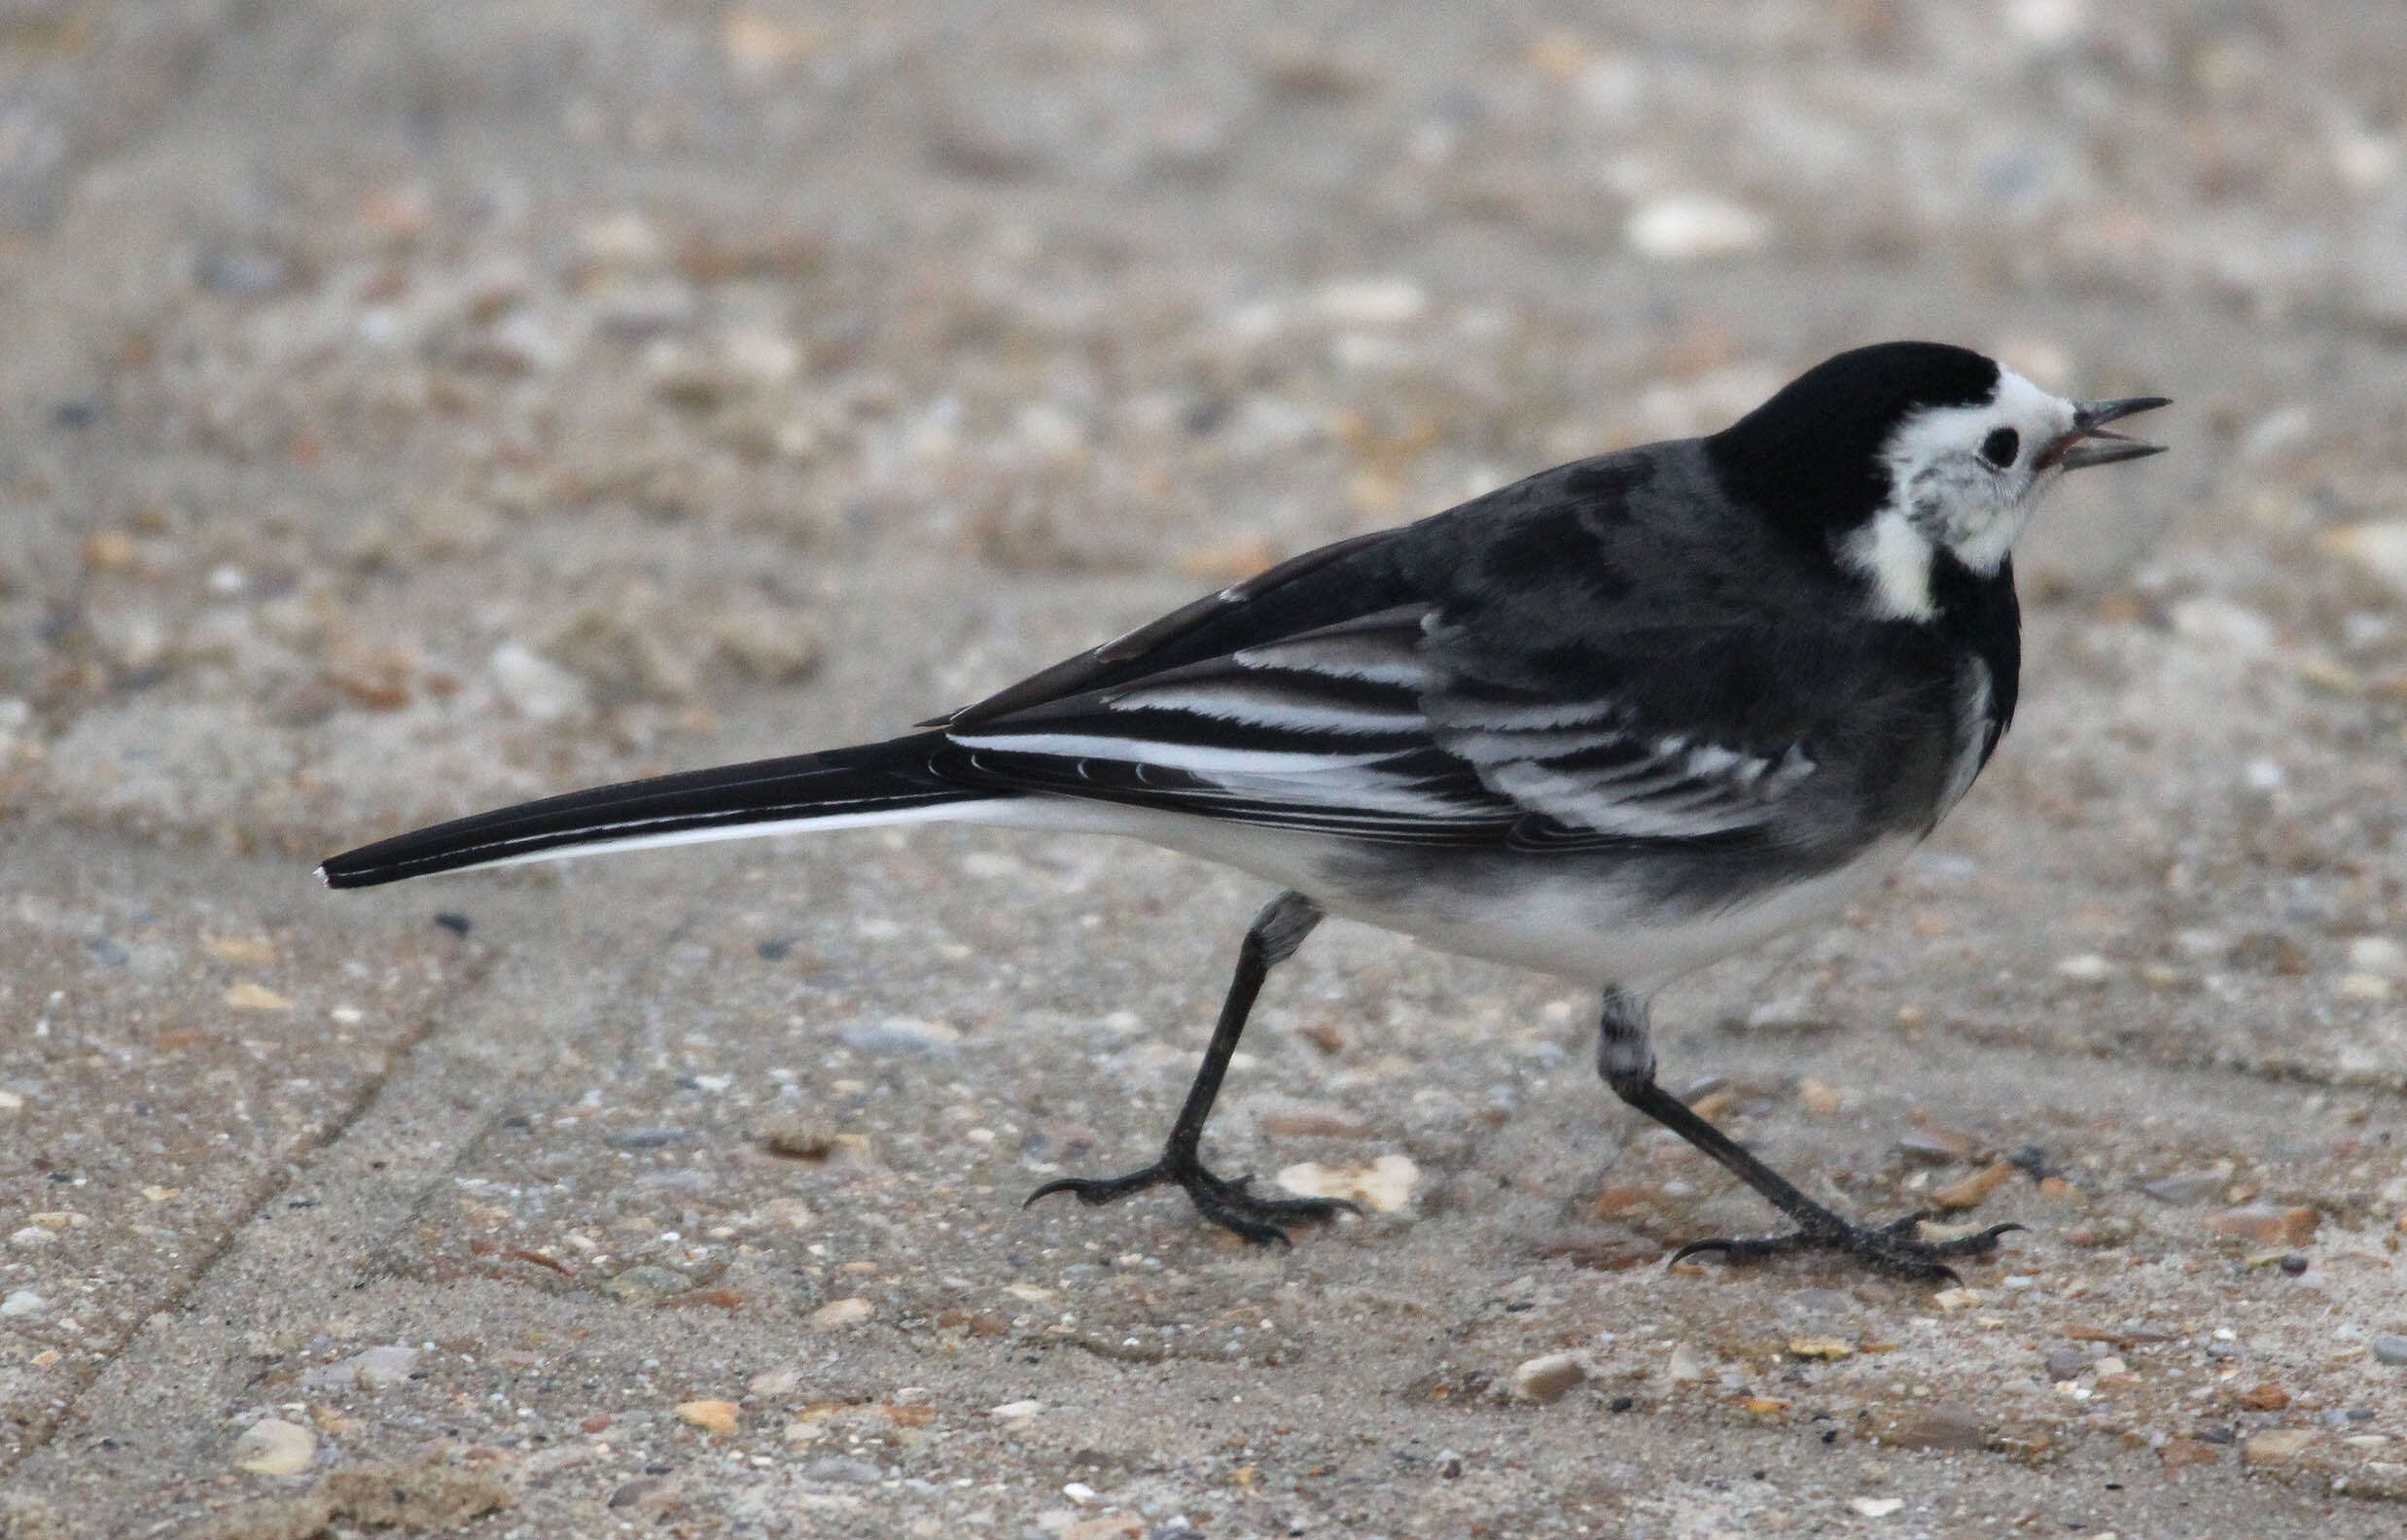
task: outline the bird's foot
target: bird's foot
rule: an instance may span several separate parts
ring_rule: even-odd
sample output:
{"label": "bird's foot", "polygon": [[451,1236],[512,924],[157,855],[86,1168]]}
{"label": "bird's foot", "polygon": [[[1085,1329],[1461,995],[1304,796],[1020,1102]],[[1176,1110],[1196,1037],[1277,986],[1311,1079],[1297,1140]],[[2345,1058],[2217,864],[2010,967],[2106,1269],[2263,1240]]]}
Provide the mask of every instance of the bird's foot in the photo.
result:
{"label": "bird's foot", "polygon": [[1023,1208],[1054,1193],[1068,1193],[1088,1207],[1098,1207],[1161,1184],[1176,1185],[1185,1191],[1201,1216],[1256,1244],[1291,1244],[1283,1225],[1328,1222],[1341,1212],[1360,1213],[1359,1207],[1345,1200],[1256,1197],[1250,1190],[1252,1177],[1221,1178],[1207,1171],[1195,1157],[1167,1151],[1161,1159],[1138,1171],[1109,1178],[1062,1178],[1047,1182],[1031,1193]]}
{"label": "bird's foot", "polygon": [[1670,1259],[1673,1264],[1693,1255],[1716,1253],[1731,1264],[1746,1264],[1799,1250],[1840,1251],[1878,1273],[1916,1281],[1961,1283],[1961,1278],[1947,1263],[1947,1258],[1987,1257],[1995,1251],[2000,1235],[2025,1228],[2012,1222],[1995,1225],[1975,1234],[1940,1242],[1922,1241],[1915,1232],[1927,1215],[1919,1212],[1878,1228],[1852,1224],[1828,1214],[1826,1223],[1812,1223],[1794,1233],[1777,1237],[1701,1240],[1681,1246]]}

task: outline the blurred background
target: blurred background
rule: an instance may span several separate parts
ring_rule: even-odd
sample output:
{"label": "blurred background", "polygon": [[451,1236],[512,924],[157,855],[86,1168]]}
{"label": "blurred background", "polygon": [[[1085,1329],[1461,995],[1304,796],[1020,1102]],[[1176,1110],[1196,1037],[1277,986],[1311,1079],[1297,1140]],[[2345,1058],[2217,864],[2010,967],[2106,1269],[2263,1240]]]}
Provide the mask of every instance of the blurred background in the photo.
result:
{"label": "blurred background", "polygon": [[[625,1519],[867,1534],[1210,1532],[1748,1534],[1888,1514],[1950,1534],[2029,1513],[2129,1533],[2341,1533],[2381,1517],[2322,1493],[2407,1495],[2395,1283],[2407,967],[2407,18],[2359,0],[1659,0],[1623,4],[591,0],[0,0],[0,1530],[35,1499],[122,1534],[291,1489],[300,1472],[422,1455],[517,1493],[530,1533],[595,1533]],[[1666,993],[1666,1080],[1843,1208],[1891,1215],[1946,1189],[2029,1225],[1978,1311],[1807,1272],[1669,1275],[1650,1265],[1681,1239],[1761,1226],[1761,1207],[1613,1109],[1586,1068],[1591,1001],[1332,924],[1274,988],[1211,1138],[1227,1171],[1390,1159],[1392,1208],[1276,1257],[1234,1254],[1171,1201],[1019,1213],[1018,1192],[1151,1148],[1183,1087],[1254,887],[1148,850],[942,828],[593,862],[335,900],[307,879],[316,857],[417,822],[577,785],[890,733],[1278,559],[1604,448],[1717,428],[1830,351],[1900,335],[1968,343],[2067,393],[2175,397],[2148,428],[2173,453],[2063,488],[2022,556],[2029,658],[2014,737],[1930,848],[1841,923]],[[1517,1363],[1575,1348],[1591,1384],[1549,1413],[1500,1418]],[[1888,1467],[1847,1452],[1860,1438],[1981,1453]],[[2059,1163],[2046,1190],[1998,1161],[2035,1140]]]}

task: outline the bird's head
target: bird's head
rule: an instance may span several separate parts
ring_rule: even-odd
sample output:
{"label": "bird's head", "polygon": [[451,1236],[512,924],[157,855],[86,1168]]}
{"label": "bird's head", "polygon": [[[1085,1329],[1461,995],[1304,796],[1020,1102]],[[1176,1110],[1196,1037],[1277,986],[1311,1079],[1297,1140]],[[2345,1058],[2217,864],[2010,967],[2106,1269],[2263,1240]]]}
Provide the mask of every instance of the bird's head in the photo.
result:
{"label": "bird's head", "polygon": [[1820,538],[1839,562],[1867,582],[1875,612],[1901,619],[1932,614],[1931,569],[1942,551],[1983,578],[1999,572],[2044,492],[2069,471],[2154,455],[2161,447],[2126,438],[2107,425],[2168,402],[2161,397],[2081,402],[2056,397],[1979,353],[1944,344],[1894,341],[1842,353],[1810,369],[1730,428],[1707,440],[1709,454],[1729,489],[1781,523]]}

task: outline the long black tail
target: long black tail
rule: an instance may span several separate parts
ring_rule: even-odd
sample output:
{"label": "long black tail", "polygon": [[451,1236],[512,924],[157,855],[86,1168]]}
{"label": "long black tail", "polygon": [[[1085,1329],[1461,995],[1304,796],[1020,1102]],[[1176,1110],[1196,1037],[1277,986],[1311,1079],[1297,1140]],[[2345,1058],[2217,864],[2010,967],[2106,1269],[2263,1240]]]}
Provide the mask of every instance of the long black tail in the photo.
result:
{"label": "long black tail", "polygon": [[372,886],[435,873],[629,848],[771,833],[801,826],[825,827],[966,816],[973,806],[1010,795],[948,783],[928,767],[929,751],[941,737],[927,733],[877,744],[683,773],[586,789],[468,817],[380,841],[330,858],[318,870],[330,888]]}

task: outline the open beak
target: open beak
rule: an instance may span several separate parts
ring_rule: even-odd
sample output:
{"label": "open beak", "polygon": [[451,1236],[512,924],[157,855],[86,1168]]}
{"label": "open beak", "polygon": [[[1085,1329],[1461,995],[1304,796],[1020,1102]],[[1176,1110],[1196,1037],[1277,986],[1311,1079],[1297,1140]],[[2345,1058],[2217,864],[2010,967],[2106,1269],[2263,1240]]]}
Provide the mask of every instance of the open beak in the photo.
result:
{"label": "open beak", "polygon": [[2037,459],[2040,470],[2052,465],[2071,470],[2134,460],[2163,452],[2165,446],[2135,440],[2105,427],[2109,422],[2170,404],[2169,398],[2145,397],[2075,402],[2074,429],[2046,447]]}

